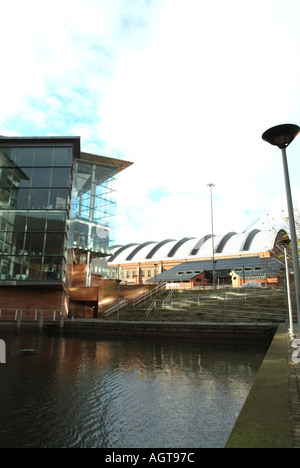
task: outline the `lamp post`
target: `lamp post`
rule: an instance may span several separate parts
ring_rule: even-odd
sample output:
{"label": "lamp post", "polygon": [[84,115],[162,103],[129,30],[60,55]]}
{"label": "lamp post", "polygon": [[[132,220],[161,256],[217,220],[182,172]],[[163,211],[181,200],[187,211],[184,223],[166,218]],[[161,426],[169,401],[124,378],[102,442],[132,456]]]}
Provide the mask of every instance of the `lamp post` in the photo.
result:
{"label": "lamp post", "polygon": [[155,285],[156,283],[157,268],[158,264],[155,263],[154,265],[155,269],[154,271],[155,279]]}
{"label": "lamp post", "polygon": [[212,188],[216,185],[212,183],[210,183],[206,186],[210,187],[210,191],[211,207],[211,221],[212,239],[212,253],[213,271],[213,288],[215,288],[215,269],[214,250],[214,235],[213,216],[213,211],[212,192]]}
{"label": "lamp post", "polygon": [[120,300],[120,287],[121,279],[116,279],[117,287],[118,288],[117,291],[117,302],[118,300],[117,305],[117,321],[119,321],[119,316]]}
{"label": "lamp post", "polygon": [[286,193],[288,209],[290,233],[292,248],[292,255],[294,275],[296,296],[298,326],[300,326],[300,282],[299,261],[296,232],[294,215],[291,191],[286,152],[286,148],[294,139],[300,131],[300,127],[293,124],[285,124],[273,127],[264,132],[262,136],[263,140],[281,149],[282,154]]}
{"label": "lamp post", "polygon": [[292,307],[290,290],[289,271],[288,261],[287,252],[287,246],[289,246],[291,242],[289,238],[284,238],[286,239],[283,239],[278,243],[283,246],[285,259],[286,280],[287,291],[288,311],[289,311],[290,333],[291,337],[294,337],[293,318]]}

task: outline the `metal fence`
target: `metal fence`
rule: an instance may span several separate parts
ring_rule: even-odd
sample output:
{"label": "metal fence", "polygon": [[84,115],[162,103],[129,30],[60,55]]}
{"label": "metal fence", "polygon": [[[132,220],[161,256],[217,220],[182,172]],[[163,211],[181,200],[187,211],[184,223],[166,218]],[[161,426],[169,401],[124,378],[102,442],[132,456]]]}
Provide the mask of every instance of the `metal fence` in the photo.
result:
{"label": "metal fence", "polygon": [[16,309],[10,308],[2,308],[0,311],[0,320],[3,321],[7,320],[8,321],[15,321],[19,320],[24,321],[38,321],[41,317],[45,320],[50,321],[54,321],[58,320],[61,314],[61,311],[46,309],[32,309],[20,308]]}

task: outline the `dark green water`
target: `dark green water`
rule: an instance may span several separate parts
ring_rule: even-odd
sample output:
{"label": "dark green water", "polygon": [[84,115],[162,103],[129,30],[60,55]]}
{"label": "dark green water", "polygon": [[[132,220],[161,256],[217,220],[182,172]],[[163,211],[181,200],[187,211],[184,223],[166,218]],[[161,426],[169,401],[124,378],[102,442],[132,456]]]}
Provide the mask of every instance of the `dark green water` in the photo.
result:
{"label": "dark green water", "polygon": [[[0,364],[0,448],[21,448],[25,447],[42,448],[179,448],[224,447],[228,437],[256,376],[268,346],[259,345],[255,346],[204,344],[196,340],[149,338],[117,339],[57,337],[34,335],[2,335],[0,337],[6,344],[6,364]],[[33,355],[20,355],[19,349],[34,348],[39,352]]]}

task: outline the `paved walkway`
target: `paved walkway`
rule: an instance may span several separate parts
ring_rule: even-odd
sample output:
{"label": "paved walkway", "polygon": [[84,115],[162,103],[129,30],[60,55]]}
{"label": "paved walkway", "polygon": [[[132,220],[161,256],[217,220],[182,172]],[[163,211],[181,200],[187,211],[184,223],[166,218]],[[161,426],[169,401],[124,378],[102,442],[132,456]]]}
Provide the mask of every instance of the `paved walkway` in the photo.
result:
{"label": "paved walkway", "polygon": [[255,381],[227,442],[226,448],[300,448],[300,363],[293,362],[292,354],[294,350],[291,346],[291,341],[286,325],[280,325],[269,348]]}
{"label": "paved walkway", "polygon": [[[288,357],[288,371],[289,389],[291,404],[291,419],[292,423],[293,443],[294,448],[300,448],[300,363],[295,364],[293,361],[292,354],[295,349],[291,348],[292,339],[291,341],[287,335]],[[298,338],[299,334],[295,337]]]}

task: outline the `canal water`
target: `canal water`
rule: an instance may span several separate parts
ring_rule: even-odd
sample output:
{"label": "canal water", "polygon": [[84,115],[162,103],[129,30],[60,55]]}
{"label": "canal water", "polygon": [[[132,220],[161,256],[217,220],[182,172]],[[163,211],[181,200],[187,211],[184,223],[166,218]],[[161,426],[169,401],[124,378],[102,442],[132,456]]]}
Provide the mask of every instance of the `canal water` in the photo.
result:
{"label": "canal water", "polygon": [[[256,376],[269,344],[236,345],[209,343],[203,343],[199,340],[151,338],[99,338],[57,337],[34,334],[1,334],[0,338],[6,342],[6,364],[0,364],[0,448],[212,448],[220,448],[224,446]],[[23,354],[19,351],[28,348],[38,350],[35,354]]]}

